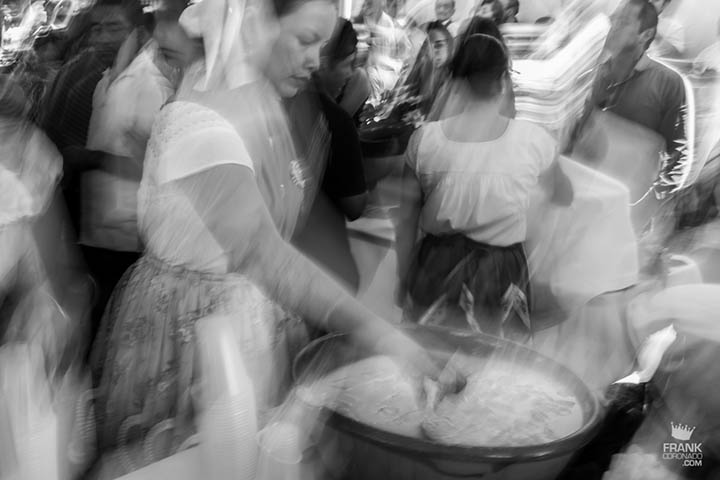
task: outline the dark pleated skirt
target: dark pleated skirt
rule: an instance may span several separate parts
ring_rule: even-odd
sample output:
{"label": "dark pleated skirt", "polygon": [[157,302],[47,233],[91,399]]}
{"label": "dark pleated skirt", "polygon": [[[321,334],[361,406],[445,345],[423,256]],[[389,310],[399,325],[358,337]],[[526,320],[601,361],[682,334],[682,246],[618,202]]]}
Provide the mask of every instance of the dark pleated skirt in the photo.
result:
{"label": "dark pleated skirt", "polygon": [[[405,311],[407,320],[439,324],[455,328],[479,328],[484,333],[523,341],[531,335],[531,329],[516,311],[523,308],[529,315],[530,288],[526,255],[521,242],[504,248],[476,242],[460,233],[446,236],[426,235],[418,246],[414,261],[407,275],[408,299]],[[521,293],[519,303],[515,308],[508,308],[508,296],[513,290]]]}

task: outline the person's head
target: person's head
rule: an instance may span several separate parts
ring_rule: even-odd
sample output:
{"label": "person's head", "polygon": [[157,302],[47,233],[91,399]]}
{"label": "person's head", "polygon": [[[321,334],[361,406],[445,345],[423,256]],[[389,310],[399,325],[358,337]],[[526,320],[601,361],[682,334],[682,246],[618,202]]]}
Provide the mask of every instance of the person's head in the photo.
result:
{"label": "person's head", "polygon": [[104,0],[95,4],[90,13],[90,20],[88,41],[89,45],[98,49],[117,51],[122,43],[136,26],[143,25],[142,9],[137,2],[117,0]]}
{"label": "person's head", "polygon": [[472,98],[476,100],[487,101],[500,100],[509,71],[509,59],[506,48],[499,40],[492,36],[484,34],[472,34],[462,39],[462,43],[459,47],[451,63],[450,68],[451,76],[455,81],[465,81]]}
{"label": "person's head", "polygon": [[455,42],[455,46],[456,52],[465,41],[469,37],[476,34],[489,35],[497,40],[506,48],[504,39],[497,24],[490,19],[474,16],[470,20]]}
{"label": "person's head", "polygon": [[671,1],[672,0],[649,0],[649,1],[655,8],[658,14],[662,13],[667,6],[668,6]]}
{"label": "person's head", "polygon": [[503,22],[507,23],[508,22],[515,22],[520,8],[519,0],[504,0],[504,13]]}
{"label": "person's head", "polygon": [[447,65],[452,51],[452,36],[444,25],[439,21],[435,21],[428,24],[427,31],[429,48],[428,53],[434,69],[441,68]]}
{"label": "person's head", "polygon": [[335,2],[331,0],[273,0],[278,20],[279,29],[270,58],[265,68],[265,73],[275,86],[279,94],[284,97],[293,97],[309,80],[312,74],[320,67],[320,49],[332,35],[338,14]]}
{"label": "person's head", "polygon": [[339,18],[334,32],[330,40],[321,50],[320,63],[318,74],[325,88],[333,97],[338,95],[346,84],[352,75],[355,61],[357,54],[357,34],[354,29],[351,22],[343,18]]}
{"label": "person's head", "polygon": [[475,15],[484,18],[490,19],[499,24],[502,22],[504,15],[504,9],[502,4],[497,0],[480,0],[475,12]]}
{"label": "person's head", "polygon": [[658,14],[655,8],[646,0],[624,0],[611,15],[611,28],[606,41],[606,49],[615,53],[637,53],[644,52],[654,40],[658,21]]}
{"label": "person's head", "polygon": [[455,13],[455,0],[436,0],[435,5],[435,9],[436,19],[439,21],[444,22],[452,18]]}
{"label": "person's head", "polygon": [[191,38],[179,24],[179,18],[186,5],[185,0],[165,0],[159,9],[154,12],[154,24],[153,37],[158,46],[159,55],[172,67],[181,69],[189,65],[194,60],[202,55],[202,40]]}
{"label": "person's head", "polygon": [[362,16],[378,20],[384,11],[385,12],[387,8],[387,0],[364,0],[361,10],[361,16]]}

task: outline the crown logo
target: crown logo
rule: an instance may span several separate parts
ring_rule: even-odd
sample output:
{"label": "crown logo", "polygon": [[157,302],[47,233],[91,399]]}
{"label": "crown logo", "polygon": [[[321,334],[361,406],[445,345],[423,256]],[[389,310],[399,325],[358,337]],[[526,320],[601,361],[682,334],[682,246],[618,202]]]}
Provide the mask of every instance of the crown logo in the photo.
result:
{"label": "crown logo", "polygon": [[690,440],[691,436],[695,429],[695,427],[690,427],[689,425],[677,424],[671,422],[671,436],[677,440],[684,441]]}

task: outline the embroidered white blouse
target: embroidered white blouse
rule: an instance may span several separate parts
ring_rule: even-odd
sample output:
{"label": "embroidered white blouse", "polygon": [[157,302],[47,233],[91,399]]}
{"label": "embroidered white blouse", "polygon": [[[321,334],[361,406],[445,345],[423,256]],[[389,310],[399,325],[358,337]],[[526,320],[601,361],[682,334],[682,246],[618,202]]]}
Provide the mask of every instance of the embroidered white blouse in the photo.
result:
{"label": "embroidered white blouse", "polygon": [[415,173],[421,185],[423,200],[420,218],[420,228],[426,233],[437,235],[461,233],[478,242],[499,246],[508,246],[525,240],[527,228],[527,216],[531,190],[537,185],[540,175],[552,165],[558,156],[556,141],[541,127],[525,121],[510,120],[506,131],[496,140],[484,142],[459,142],[448,139],[443,128],[443,121],[428,123],[413,135],[406,153],[407,163]]}

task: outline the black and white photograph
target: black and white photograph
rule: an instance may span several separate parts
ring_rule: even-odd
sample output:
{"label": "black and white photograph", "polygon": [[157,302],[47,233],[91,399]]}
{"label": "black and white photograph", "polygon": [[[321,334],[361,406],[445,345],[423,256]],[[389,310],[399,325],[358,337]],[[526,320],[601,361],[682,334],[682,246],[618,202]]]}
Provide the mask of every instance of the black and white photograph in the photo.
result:
{"label": "black and white photograph", "polygon": [[720,480],[720,0],[0,0],[0,480]]}

